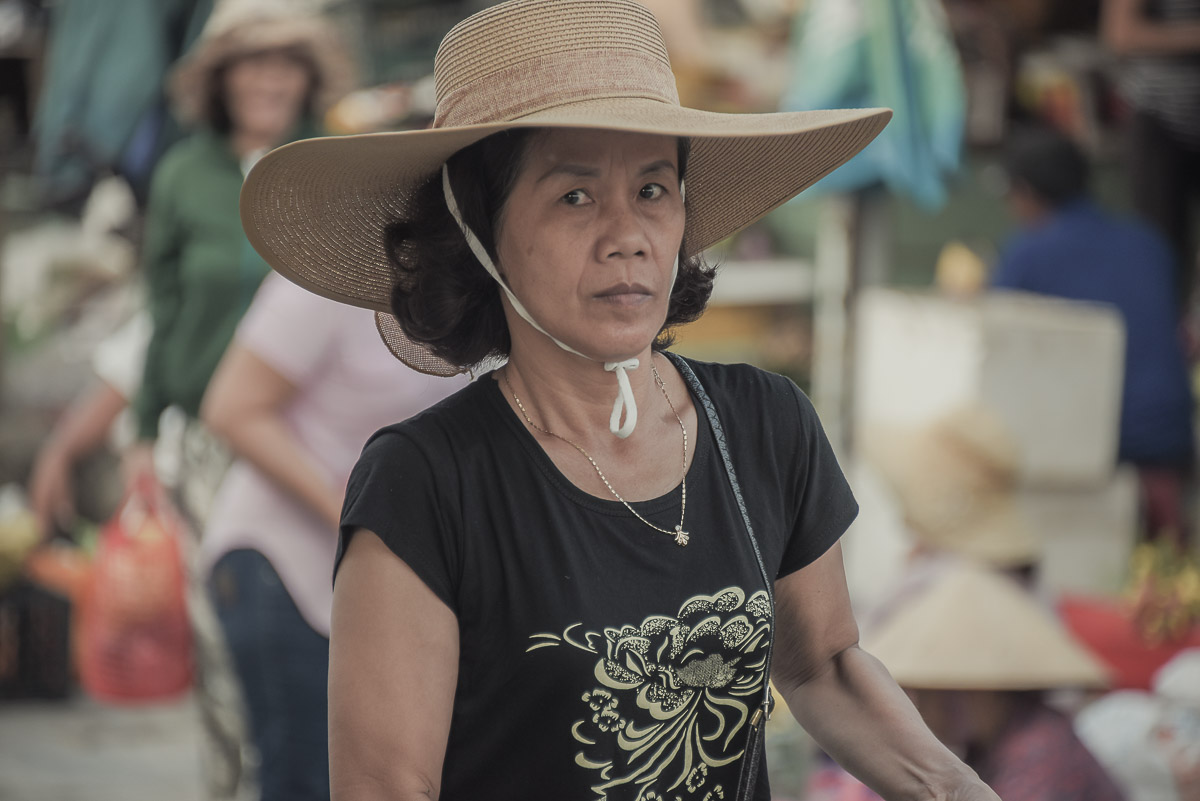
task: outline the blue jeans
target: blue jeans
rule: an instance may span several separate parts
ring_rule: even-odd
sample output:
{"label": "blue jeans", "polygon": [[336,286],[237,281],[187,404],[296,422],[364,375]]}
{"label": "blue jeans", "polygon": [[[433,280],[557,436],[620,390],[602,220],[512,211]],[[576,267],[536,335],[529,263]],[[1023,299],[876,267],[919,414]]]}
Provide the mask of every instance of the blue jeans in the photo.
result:
{"label": "blue jeans", "polygon": [[259,781],[262,801],[326,801],[330,798],[328,757],[327,698],[329,640],[312,629],[303,618],[272,565],[260,552],[245,549],[228,552],[214,567],[209,580],[209,589],[242,685],[252,738],[260,756]]}

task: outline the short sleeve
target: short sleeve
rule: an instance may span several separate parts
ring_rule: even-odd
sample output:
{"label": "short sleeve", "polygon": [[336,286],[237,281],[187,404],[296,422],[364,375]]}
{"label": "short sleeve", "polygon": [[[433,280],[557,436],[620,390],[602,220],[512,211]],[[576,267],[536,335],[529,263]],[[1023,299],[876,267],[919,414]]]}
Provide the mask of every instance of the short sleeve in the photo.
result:
{"label": "short sleeve", "polygon": [[127,401],[136,397],[142,380],[146,351],[153,329],[153,324],[147,312],[141,310],[98,345],[92,359],[92,368],[99,378],[120,393]]}
{"label": "short sleeve", "polygon": [[367,444],[349,479],[341,518],[340,535],[334,570],[335,577],[350,539],[357,530],[366,529],[374,533],[453,611],[457,612],[457,589],[460,573],[460,544],[457,534],[461,527],[456,524],[448,510],[458,505],[446,503],[443,497],[448,481],[439,481],[435,471],[437,461],[427,447],[422,447],[402,429],[390,428],[377,433]]}
{"label": "short sleeve", "polygon": [[270,273],[263,281],[235,335],[238,344],[248,349],[295,385],[301,385],[316,372],[337,340],[335,334],[339,326],[346,324],[346,312],[359,310],[319,296],[296,285],[276,273]]}
{"label": "short sleeve", "polygon": [[814,562],[839,540],[858,514],[858,505],[810,400],[798,387],[788,381],[795,408],[798,428],[794,463],[791,468],[793,501],[795,513],[789,539],[786,543],[777,578],[781,578]]}

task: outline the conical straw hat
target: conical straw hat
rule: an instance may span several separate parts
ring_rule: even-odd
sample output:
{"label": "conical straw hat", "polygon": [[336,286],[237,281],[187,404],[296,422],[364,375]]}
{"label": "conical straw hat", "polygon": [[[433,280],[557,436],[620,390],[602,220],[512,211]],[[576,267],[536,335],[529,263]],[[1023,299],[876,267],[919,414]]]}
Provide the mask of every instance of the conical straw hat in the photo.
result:
{"label": "conical straw hat", "polygon": [[861,439],[864,455],[882,474],[902,508],[908,526],[920,542],[929,547],[975,558],[997,567],[1010,567],[1037,562],[1041,546],[1020,515],[1013,498],[1017,452],[1013,437],[994,415],[977,405],[957,409],[925,427],[913,428],[877,425],[865,427]]}
{"label": "conical straw hat", "polygon": [[882,662],[901,686],[917,689],[994,690],[1041,690],[1072,687],[1085,688],[1106,686],[1106,670],[1016,583],[980,565],[963,561],[933,581],[926,590],[884,621],[878,630],[863,637],[863,647]]}
{"label": "conical straw hat", "polygon": [[[244,184],[241,205],[243,225],[252,244],[275,270],[319,295],[380,312],[379,323],[386,342],[403,360],[427,372],[439,372],[439,360],[407,340],[389,310],[394,279],[382,235],[388,223],[407,216],[415,193],[454,153],[499,131],[516,128],[590,128],[690,138],[684,251],[692,255],[738,232],[817,181],[864,148],[892,117],[889,109],[863,109],[757,114],[720,114],[681,107],[660,29],[652,13],[631,0],[512,0],[481,11],[449,31],[434,60],[437,107],[432,129],[306,140],[280,148],[259,161]],[[448,373],[460,368],[443,364]]]}

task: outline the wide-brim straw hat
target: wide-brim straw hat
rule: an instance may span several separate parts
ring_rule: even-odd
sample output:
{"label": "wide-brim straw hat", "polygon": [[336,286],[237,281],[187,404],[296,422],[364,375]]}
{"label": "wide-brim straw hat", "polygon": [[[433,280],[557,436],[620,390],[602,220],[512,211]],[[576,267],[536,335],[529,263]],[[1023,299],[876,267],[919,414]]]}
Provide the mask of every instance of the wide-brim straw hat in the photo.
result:
{"label": "wide-brim straw hat", "polygon": [[863,648],[880,660],[902,687],[918,689],[1018,691],[1066,688],[1098,688],[1107,686],[1108,678],[1104,667],[1017,583],[979,564],[964,560],[931,581],[927,588],[886,619],[876,631],[863,634]]}
{"label": "wide-brim straw hat", "polygon": [[1003,569],[1032,564],[1040,558],[1041,545],[1017,509],[1014,492],[1018,451],[1013,437],[993,413],[974,405],[959,408],[924,426],[866,425],[860,439],[866,459],[877,468],[895,495],[911,533],[927,548],[968,556]]}
{"label": "wide-brim straw hat", "polygon": [[375,310],[386,343],[406,363],[431,373],[459,372],[407,340],[389,310],[394,277],[385,250],[383,230],[392,220],[409,216],[415,190],[434,175],[452,154],[496,132],[516,128],[586,128],[687,137],[692,142],[687,167],[685,253],[695,254],[736,233],[817,181],[860,151],[883,129],[892,114],[887,108],[759,114],[721,114],[681,107],[661,32],[652,13],[631,0],[511,0],[473,15],[448,32],[435,57],[436,115],[431,129],[299,141],[271,152],[254,167],[243,188],[241,206],[243,225],[253,246],[274,269],[313,292],[344,303]]}
{"label": "wide-brim straw hat", "polygon": [[173,68],[168,80],[168,92],[179,118],[190,123],[205,121],[214,78],[219,69],[239,57],[276,49],[299,48],[308,56],[315,71],[317,82],[312,111],[318,118],[356,86],[357,69],[341,33],[329,19],[319,16],[320,3],[300,0],[222,0],[216,6],[195,43]]}

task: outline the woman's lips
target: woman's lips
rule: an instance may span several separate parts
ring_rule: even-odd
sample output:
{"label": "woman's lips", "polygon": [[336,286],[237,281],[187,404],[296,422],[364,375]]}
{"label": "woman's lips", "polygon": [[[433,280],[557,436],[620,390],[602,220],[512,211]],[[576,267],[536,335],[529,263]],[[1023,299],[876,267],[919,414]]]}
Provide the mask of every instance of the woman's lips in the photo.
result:
{"label": "woman's lips", "polygon": [[613,285],[596,294],[598,299],[610,302],[634,304],[642,302],[652,296],[651,290],[640,284],[629,284],[623,283]]}

